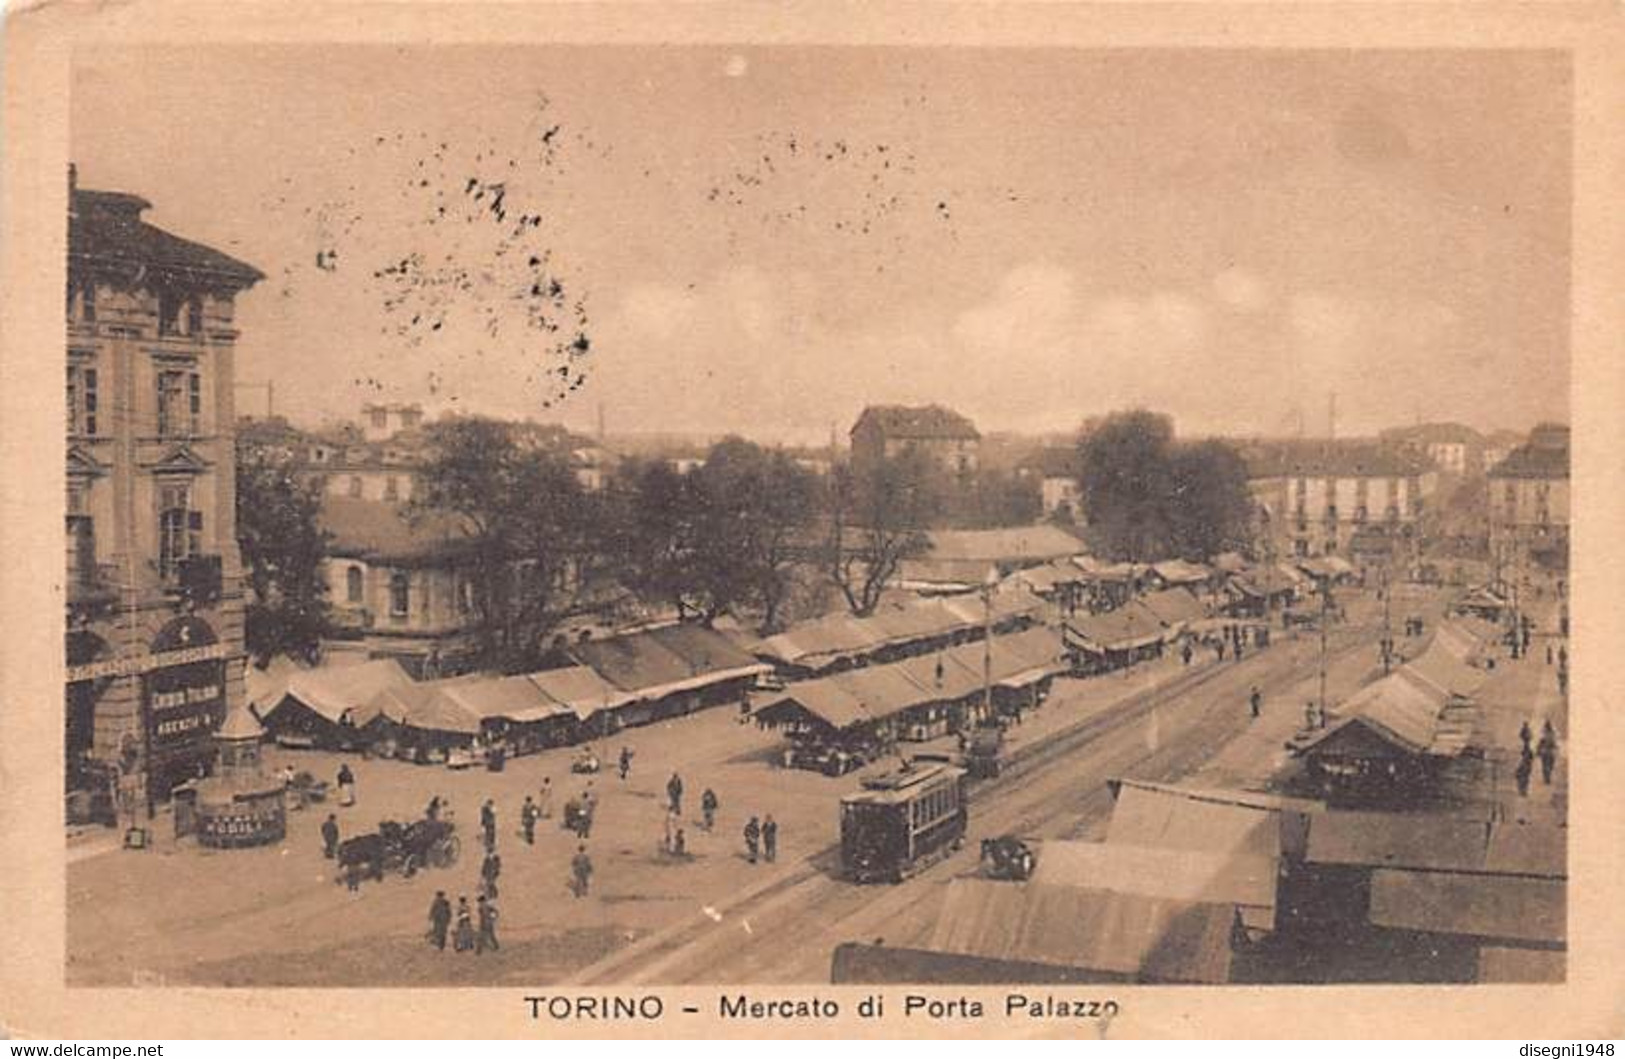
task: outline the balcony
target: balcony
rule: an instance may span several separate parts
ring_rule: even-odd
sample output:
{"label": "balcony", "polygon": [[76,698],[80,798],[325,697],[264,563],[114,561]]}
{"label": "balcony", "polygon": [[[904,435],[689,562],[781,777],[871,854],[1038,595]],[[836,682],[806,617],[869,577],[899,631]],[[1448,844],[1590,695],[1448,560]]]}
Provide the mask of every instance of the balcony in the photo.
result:
{"label": "balcony", "polygon": [[205,606],[218,602],[221,597],[223,588],[223,571],[222,558],[219,554],[190,556],[179,561],[169,582],[169,589],[196,606]]}
{"label": "balcony", "polygon": [[120,594],[119,569],[115,563],[70,563],[67,572],[66,593],[68,607],[88,613],[100,612],[116,602]]}

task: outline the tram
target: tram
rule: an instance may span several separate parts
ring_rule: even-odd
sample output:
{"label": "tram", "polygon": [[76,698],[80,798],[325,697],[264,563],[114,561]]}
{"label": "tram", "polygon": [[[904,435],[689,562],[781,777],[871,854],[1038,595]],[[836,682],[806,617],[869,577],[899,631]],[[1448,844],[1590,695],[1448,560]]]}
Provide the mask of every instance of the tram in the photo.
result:
{"label": "tram", "polygon": [[848,877],[857,882],[887,881],[896,883],[918,872],[962,846],[968,821],[964,770],[945,763],[916,760],[895,771],[863,780],[863,789],[842,798],[840,819],[842,866]]}

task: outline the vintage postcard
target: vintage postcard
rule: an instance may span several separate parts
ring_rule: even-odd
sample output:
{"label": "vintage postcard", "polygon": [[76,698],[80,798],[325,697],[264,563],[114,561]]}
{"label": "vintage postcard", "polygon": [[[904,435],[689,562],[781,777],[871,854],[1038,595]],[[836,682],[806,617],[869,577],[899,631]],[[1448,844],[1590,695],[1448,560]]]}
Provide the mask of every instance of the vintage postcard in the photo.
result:
{"label": "vintage postcard", "polygon": [[1469,1036],[1577,1040],[1625,1035],[1618,641],[1620,18],[1611,6],[560,5],[138,3],[25,7],[7,22],[4,599],[0,824],[8,929],[0,1023],[12,1036]]}

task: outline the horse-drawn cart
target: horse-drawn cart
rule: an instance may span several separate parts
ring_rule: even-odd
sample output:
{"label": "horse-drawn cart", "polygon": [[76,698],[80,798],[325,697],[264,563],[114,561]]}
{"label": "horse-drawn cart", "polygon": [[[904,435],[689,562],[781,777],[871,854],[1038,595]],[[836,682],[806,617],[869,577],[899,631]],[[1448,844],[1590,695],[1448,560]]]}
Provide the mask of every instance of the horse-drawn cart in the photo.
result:
{"label": "horse-drawn cart", "polygon": [[451,821],[424,818],[405,825],[392,821],[381,821],[378,831],[346,840],[338,847],[340,878],[354,885],[360,878],[368,876],[381,881],[386,871],[397,871],[409,879],[424,867],[445,868],[455,864],[460,853],[460,841]]}

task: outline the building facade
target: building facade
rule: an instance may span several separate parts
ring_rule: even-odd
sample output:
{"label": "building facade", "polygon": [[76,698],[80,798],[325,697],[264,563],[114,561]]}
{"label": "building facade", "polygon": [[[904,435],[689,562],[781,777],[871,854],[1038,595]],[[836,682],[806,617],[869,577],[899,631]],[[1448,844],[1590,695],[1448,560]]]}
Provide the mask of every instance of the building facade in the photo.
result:
{"label": "building facade", "polygon": [[965,474],[977,470],[981,434],[969,419],[957,412],[937,405],[917,407],[895,406],[872,406],[865,408],[850,431],[852,467],[859,474],[868,473],[885,460],[894,459],[908,452],[922,452],[944,470],[956,474]]}
{"label": "building facade", "polygon": [[1566,569],[1569,543],[1570,475],[1570,434],[1567,426],[1548,424],[1536,427],[1526,443],[1514,449],[1487,474],[1491,558],[1499,585],[1514,582],[1535,573],[1558,575]]}
{"label": "building facade", "polygon": [[1486,440],[1478,431],[1459,423],[1427,423],[1386,431],[1381,435],[1382,440],[1406,446],[1421,454],[1440,472],[1459,477],[1475,476],[1484,473],[1485,467],[1484,457]]}
{"label": "building facade", "polygon": [[424,422],[424,412],[421,406],[416,404],[369,404],[363,406],[361,412],[362,437],[367,441],[374,442],[386,440],[404,432],[416,431]]}
{"label": "building facade", "polygon": [[1403,446],[1355,439],[1250,443],[1243,447],[1262,550],[1281,558],[1344,555],[1363,567],[1400,559],[1410,552],[1428,499],[1437,487],[1439,473],[1420,454]]}
{"label": "building facade", "polygon": [[243,589],[235,520],[234,384],[235,298],[263,277],[256,269],[211,248],[179,238],[142,220],[150,203],[132,194],[79,189],[70,167],[67,309],[66,688],[65,743],[70,803],[106,796],[134,817],[167,799],[175,786],[213,767],[213,732],[243,697]]}

